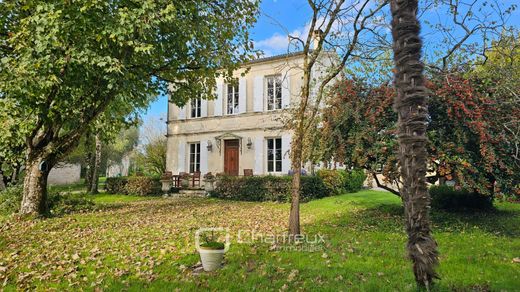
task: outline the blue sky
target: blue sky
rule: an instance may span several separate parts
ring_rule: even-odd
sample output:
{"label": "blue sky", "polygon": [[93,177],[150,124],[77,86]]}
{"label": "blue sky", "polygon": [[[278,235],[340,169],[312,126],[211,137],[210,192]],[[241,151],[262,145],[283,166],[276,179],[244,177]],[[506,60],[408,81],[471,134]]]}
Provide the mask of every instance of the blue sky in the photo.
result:
{"label": "blue sky", "polygon": [[[296,35],[305,34],[305,27],[311,16],[311,12],[308,6],[307,0],[262,0],[260,7],[260,15],[256,24],[251,32],[251,36],[255,43],[255,47],[264,51],[266,55],[273,55],[286,52],[288,44],[287,38],[287,34]],[[161,117],[166,118],[167,100],[166,96],[159,96],[142,115],[145,121],[151,119],[157,120]],[[442,11],[438,10],[430,15],[423,16],[422,21],[428,21],[442,23],[447,21]],[[509,20],[509,24],[520,28],[520,11],[516,10],[512,14]],[[430,29],[423,23],[423,36],[427,35],[429,39],[434,40],[435,30]],[[517,3],[518,0],[496,0],[506,6]],[[420,5],[424,5],[427,1],[420,1]],[[424,45],[428,46],[427,41]]]}
{"label": "blue sky", "polygon": [[[292,33],[296,30],[302,30],[308,20],[310,14],[307,2],[306,0],[263,0],[259,9],[262,11],[256,24],[251,33],[252,38],[255,42],[256,48],[261,49],[270,55],[275,54],[282,53],[287,50],[287,36],[284,30],[288,30]],[[151,118],[166,117],[167,101],[166,96],[159,96],[156,101],[152,103],[146,112],[142,115],[145,121]],[[277,19],[278,23],[272,19]]]}

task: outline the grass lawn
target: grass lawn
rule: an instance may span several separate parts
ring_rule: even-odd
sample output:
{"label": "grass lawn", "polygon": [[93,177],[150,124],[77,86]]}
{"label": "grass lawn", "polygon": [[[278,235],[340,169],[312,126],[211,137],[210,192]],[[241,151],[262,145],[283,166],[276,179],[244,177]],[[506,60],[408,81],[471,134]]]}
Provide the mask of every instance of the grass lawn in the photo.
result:
{"label": "grass lawn", "polygon": [[[81,178],[79,183],[60,185],[53,185],[49,186],[49,191],[52,192],[85,192],[86,190],[85,179]],[[99,177],[98,190],[103,190],[105,186],[106,178],[107,177]]]}
{"label": "grass lawn", "polygon": [[[194,290],[198,289],[221,290],[277,290],[378,291],[415,291],[411,269],[404,249],[406,237],[403,231],[401,201],[392,194],[373,191],[363,191],[358,193],[326,198],[301,205],[303,233],[310,235],[323,234],[325,242],[314,246],[315,252],[284,250],[282,246],[265,243],[237,243],[235,235],[241,230],[254,230],[258,234],[282,233],[286,230],[289,204],[238,202],[199,198],[164,199],[159,198],[121,203],[99,211],[30,222],[4,222],[0,229],[0,286],[7,290],[24,289],[93,289],[138,291],[143,289],[164,290]],[[501,291],[514,291],[520,288],[520,264],[512,262],[513,258],[520,257],[520,205],[499,204],[497,212],[489,214],[459,214],[433,213],[434,234],[440,246],[441,262],[439,272],[442,279],[434,289],[440,291]],[[227,226],[234,240],[227,254],[225,268],[213,273],[194,274],[191,267],[198,263],[198,257],[194,245],[194,233],[199,227]],[[103,203],[123,202],[119,196],[97,195],[94,200]]]}
{"label": "grass lawn", "polygon": [[92,198],[93,201],[97,204],[118,204],[116,205],[127,203],[129,202],[142,201],[158,199],[157,197],[149,197],[137,196],[125,195],[115,194],[99,193],[101,194],[91,195],[87,195],[88,198]]}

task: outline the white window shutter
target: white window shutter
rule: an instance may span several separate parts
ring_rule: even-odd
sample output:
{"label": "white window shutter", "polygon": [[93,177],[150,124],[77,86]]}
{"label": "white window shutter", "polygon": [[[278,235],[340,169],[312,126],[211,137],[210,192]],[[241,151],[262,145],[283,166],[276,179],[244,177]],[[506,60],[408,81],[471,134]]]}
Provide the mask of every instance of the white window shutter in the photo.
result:
{"label": "white window shutter", "polygon": [[290,91],[290,76],[289,72],[285,72],[287,73],[283,76],[282,85],[282,108],[286,108],[289,107],[290,103],[291,96]]}
{"label": "white window shutter", "polygon": [[223,95],[223,83],[221,82],[217,82],[217,89],[216,87],[217,98],[218,99],[214,100],[214,116],[222,116]]}
{"label": "white window shutter", "polygon": [[239,79],[239,113],[244,113],[246,112],[247,100],[247,95],[246,78],[243,78],[243,77]]}
{"label": "white window shutter", "polygon": [[179,173],[181,172],[185,172],[186,156],[185,149],[186,151],[186,144],[183,142],[185,141],[180,141],[178,146],[178,150],[177,167]]}
{"label": "white window shutter", "polygon": [[207,140],[202,140],[204,141],[200,141],[200,171],[202,175],[206,174],[208,171],[208,155],[207,144]]}
{"label": "white window shutter", "polygon": [[282,173],[287,174],[291,167],[290,155],[289,151],[290,151],[291,138],[291,134],[286,134],[282,135]]}
{"label": "white window shutter", "polygon": [[263,170],[264,160],[264,148],[263,137],[256,137],[254,141],[254,167],[253,174],[256,175],[260,175],[264,174]]}
{"label": "white window shutter", "polygon": [[264,108],[264,92],[263,83],[264,79],[263,76],[256,76],[254,79],[253,94],[254,108],[254,112],[263,112]]}
{"label": "white window shutter", "polygon": [[187,106],[182,106],[184,107],[179,107],[179,113],[178,118],[179,120],[183,120],[186,119],[186,110]]}
{"label": "white window shutter", "polygon": [[206,99],[202,99],[201,102],[201,117],[207,117],[208,113],[208,103]]}

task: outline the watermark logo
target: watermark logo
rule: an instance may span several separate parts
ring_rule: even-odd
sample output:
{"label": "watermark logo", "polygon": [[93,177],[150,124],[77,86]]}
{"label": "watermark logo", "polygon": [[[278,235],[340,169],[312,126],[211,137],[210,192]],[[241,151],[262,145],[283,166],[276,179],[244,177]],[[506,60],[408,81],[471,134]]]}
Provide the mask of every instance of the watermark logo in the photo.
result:
{"label": "watermark logo", "polygon": [[[235,234],[233,234],[233,240],[240,244],[265,244],[270,246],[269,251],[276,251],[314,252],[323,251],[326,239],[322,234],[309,235],[309,234],[290,235],[286,233],[262,233],[255,230],[247,230],[241,229]],[[212,227],[210,228],[201,228],[195,232],[195,242],[197,250],[200,252],[201,246],[210,242],[217,242],[224,243],[224,252],[226,252],[230,247],[232,235],[230,233],[228,228],[220,227]],[[214,250],[215,253],[222,252],[222,248],[218,250]],[[204,248],[204,252],[208,252],[208,249]]]}

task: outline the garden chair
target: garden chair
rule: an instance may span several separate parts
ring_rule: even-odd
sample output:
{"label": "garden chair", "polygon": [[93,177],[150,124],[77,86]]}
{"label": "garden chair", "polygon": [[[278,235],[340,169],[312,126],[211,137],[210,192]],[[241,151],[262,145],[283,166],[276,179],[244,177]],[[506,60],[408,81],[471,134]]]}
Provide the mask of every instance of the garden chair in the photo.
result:
{"label": "garden chair", "polygon": [[192,174],[192,185],[193,187],[197,186],[200,187],[201,178],[201,174],[200,172],[196,172]]}

